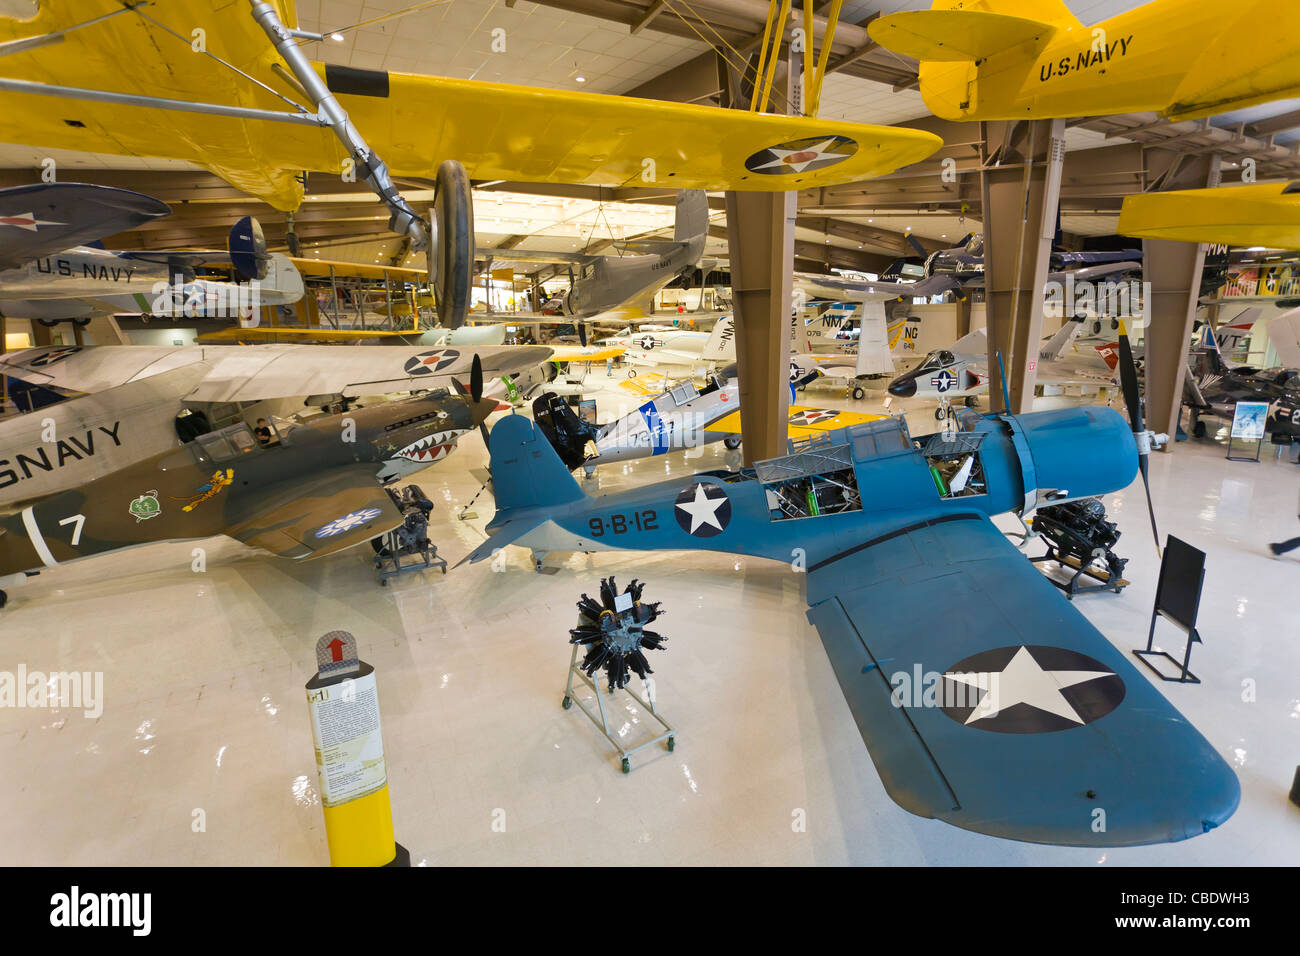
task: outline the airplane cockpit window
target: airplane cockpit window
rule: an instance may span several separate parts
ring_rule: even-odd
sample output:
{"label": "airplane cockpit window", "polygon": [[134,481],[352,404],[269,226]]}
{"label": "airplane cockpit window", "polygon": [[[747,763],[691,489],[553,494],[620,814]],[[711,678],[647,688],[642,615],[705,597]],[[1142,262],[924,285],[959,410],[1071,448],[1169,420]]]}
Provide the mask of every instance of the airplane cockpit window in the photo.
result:
{"label": "airplane cockpit window", "polygon": [[203,456],[217,463],[224,463],[254,453],[258,447],[258,442],[248,425],[241,422],[208,434],[200,436],[194,441]]}
{"label": "airplane cockpit window", "polygon": [[793,444],[794,452],[784,457],[757,462],[754,466],[757,477],[764,484],[770,520],[774,521],[821,516],[861,510],[862,505],[849,444],[833,444],[824,436]]}
{"label": "airplane cockpit window", "polygon": [[941,499],[987,494],[987,490],[979,449],[984,437],[982,433],[976,434],[965,432],[946,433],[941,432],[919,442],[933,481]]}
{"label": "airplane cockpit window", "polygon": [[929,353],[923,363],[918,367],[917,371],[923,371],[936,370],[951,365],[955,362],[955,356],[951,351],[945,350],[938,350]]}
{"label": "airplane cockpit window", "polygon": [[682,405],[694,399],[700,394],[695,387],[693,383],[688,382],[677,386],[670,390],[669,394],[676,405]]}

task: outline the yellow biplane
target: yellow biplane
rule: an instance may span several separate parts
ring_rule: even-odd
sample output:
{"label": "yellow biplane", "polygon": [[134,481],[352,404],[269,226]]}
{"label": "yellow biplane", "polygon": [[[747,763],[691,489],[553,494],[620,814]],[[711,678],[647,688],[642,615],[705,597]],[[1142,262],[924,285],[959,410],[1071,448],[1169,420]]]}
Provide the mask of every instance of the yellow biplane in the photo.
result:
{"label": "yellow biplane", "polygon": [[867,28],[871,38],[888,49],[920,60],[919,89],[929,110],[947,120],[1009,120],[1153,111],[1174,120],[1197,118],[1300,95],[1300,4],[1293,0],[1245,0],[1227,5],[1197,0],[1155,0],[1090,26],[1083,25],[1060,0],[934,0],[931,10],[899,12],[876,19]]}
{"label": "yellow biplane", "polygon": [[[304,37],[287,36],[286,47],[274,47],[263,24],[269,11],[291,33],[297,22],[294,0],[250,4],[229,0],[169,0],[126,8],[117,0],[81,0],[75,3],[41,3],[37,16],[25,22],[0,17],[0,42],[14,49],[0,60],[0,89],[5,90],[5,108],[0,114],[0,141],[115,154],[174,158],[195,163],[281,210],[294,210],[303,199],[302,170],[340,173],[353,158],[334,131],[318,122],[314,104],[281,58]],[[444,159],[457,159],[473,178],[596,185],[782,191],[832,185],[884,174],[929,156],[942,144],[936,136],[918,131],[631,98],[329,66],[311,64],[393,177],[428,177]]]}

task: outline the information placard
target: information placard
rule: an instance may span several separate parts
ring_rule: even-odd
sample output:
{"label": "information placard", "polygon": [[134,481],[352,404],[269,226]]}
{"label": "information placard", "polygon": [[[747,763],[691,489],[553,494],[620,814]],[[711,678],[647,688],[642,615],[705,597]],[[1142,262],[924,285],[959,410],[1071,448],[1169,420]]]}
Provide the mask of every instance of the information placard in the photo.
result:
{"label": "information placard", "polygon": [[[1261,447],[1264,439],[1269,406],[1267,402],[1236,402],[1234,409],[1234,413],[1230,431],[1229,445],[1227,457],[1231,460],[1249,460],[1258,461]],[[1250,457],[1234,452],[1235,446],[1241,446],[1238,451],[1251,451]]]}
{"label": "information placard", "polygon": [[322,803],[328,809],[380,790],[387,783],[375,675],[372,668],[368,673],[307,690]]}

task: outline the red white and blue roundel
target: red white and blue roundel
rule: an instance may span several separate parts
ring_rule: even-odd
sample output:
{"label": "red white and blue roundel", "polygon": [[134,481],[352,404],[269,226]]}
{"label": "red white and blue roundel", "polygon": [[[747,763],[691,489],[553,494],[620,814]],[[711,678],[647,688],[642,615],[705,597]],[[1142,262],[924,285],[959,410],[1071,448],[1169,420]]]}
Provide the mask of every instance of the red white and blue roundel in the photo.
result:
{"label": "red white and blue roundel", "polygon": [[1054,732],[1082,726],[1107,716],[1124,700],[1126,689],[1123,681],[1113,670],[1089,656],[1060,647],[1040,645],[1018,645],[982,651],[955,664],[943,675],[941,708],[946,715],[966,727],[988,731],[1020,734]]}
{"label": "red white and blue roundel", "polygon": [[729,498],[723,488],[715,484],[700,482],[693,482],[677,496],[674,509],[674,515],[679,526],[690,535],[698,537],[711,537],[721,534],[730,522],[732,510]]}
{"label": "red white and blue roundel", "polygon": [[383,513],[377,508],[366,508],[337,518],[322,526],[313,533],[315,538],[326,538],[345,533],[374,520]]}
{"label": "red white and blue roundel", "polygon": [[448,367],[457,361],[460,353],[454,349],[437,349],[430,351],[424,352],[412,357],[405,362],[404,367],[405,373],[413,376],[434,374]]}
{"label": "red white and blue roundel", "polygon": [[789,424],[799,426],[809,426],[833,419],[841,413],[835,410],[815,409],[805,409],[796,413],[789,418]]}
{"label": "red white and blue roundel", "polygon": [[30,367],[36,368],[48,366],[67,358],[81,350],[81,346],[66,346],[49,349],[42,352],[25,362]]}
{"label": "red white and blue roundel", "polygon": [[752,155],[745,161],[745,168],[751,172],[767,175],[786,175],[816,171],[839,163],[853,156],[858,151],[858,144],[848,137],[833,135],[797,140],[771,146]]}

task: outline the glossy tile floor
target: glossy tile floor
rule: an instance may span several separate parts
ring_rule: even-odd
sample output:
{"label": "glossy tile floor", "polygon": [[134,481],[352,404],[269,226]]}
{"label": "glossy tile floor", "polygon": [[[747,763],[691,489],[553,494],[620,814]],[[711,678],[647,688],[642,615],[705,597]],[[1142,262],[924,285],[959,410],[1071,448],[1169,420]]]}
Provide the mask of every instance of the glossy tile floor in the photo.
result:
{"label": "glossy tile floor", "polygon": [[[101,671],[105,698],[101,717],[66,710],[0,709],[0,864],[324,864],[328,862],[303,685],[314,671],[313,642],[328,629],[349,629],[378,673],[396,834],[419,864],[1294,864],[1300,861],[1300,811],[1286,797],[1300,754],[1300,560],[1269,557],[1266,542],[1296,535],[1300,467],[1267,455],[1259,464],[1227,462],[1222,444],[1189,442],[1153,460],[1152,475],[1161,528],[1208,551],[1208,571],[1193,669],[1205,683],[1161,688],[1238,770],[1244,792],[1241,808],[1224,828],[1180,844],[1105,851],[1024,845],[975,835],[907,814],[885,796],[815,633],[804,617],[801,581],[783,565],[704,553],[576,555],[553,577],[532,572],[525,551],[512,549],[503,572],[482,564],[442,574],[422,572],[379,588],[365,548],[298,565],[219,539],[205,541],[206,571],[191,570],[193,543],[153,546],[57,569],[18,590],[0,617],[0,671]],[[680,733],[675,753],[656,747],[634,756],[631,775],[620,774],[615,753],[580,713],[560,709],[576,599],[609,573],[648,580],[647,598],[664,602],[668,651],[653,655],[659,707]],[[1118,551],[1131,559],[1125,593],[1081,596],[1079,608],[1125,651],[1144,644],[1157,569],[1139,486],[1107,501],[1126,534]],[[472,435],[452,457],[415,478],[437,502],[431,533],[453,564],[479,542],[493,506],[485,493],[468,522],[454,517],[479,487],[469,470],[485,464],[483,443]],[[724,464],[733,457],[716,445],[689,462],[681,455],[602,472],[587,488],[611,489]],[[652,733],[645,714],[623,700],[614,713],[628,740]],[[856,404],[810,390],[806,402],[879,410],[878,399]],[[910,416],[915,434],[934,430],[928,410]],[[1181,634],[1161,624],[1164,646],[1180,651]]]}

